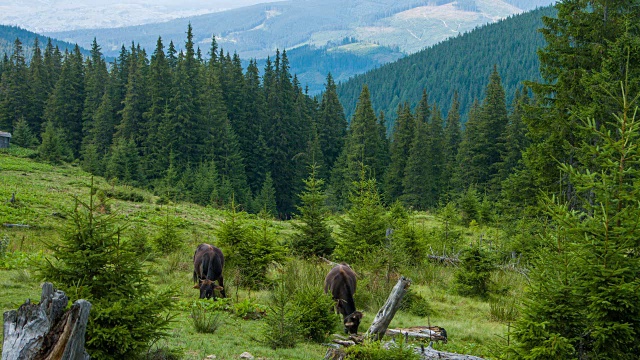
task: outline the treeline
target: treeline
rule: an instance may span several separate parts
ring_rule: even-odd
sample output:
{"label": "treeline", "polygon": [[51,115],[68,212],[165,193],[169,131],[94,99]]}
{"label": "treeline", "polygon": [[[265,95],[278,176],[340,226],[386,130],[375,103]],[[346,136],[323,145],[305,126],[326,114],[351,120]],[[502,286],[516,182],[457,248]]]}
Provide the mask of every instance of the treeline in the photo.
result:
{"label": "treeline", "polygon": [[261,76],[256,62],[252,60],[244,73],[240,58],[218,49],[214,36],[206,62],[199,49],[194,48],[190,26],[184,52],[178,53],[171,42],[166,53],[161,38],[150,58],[140,46],[123,47],[120,56],[111,64],[105,63],[98,44],[94,41],[90,57],[84,58],[77,49],[63,54],[49,42],[44,52],[34,51],[31,62],[27,65],[20,40],[15,41],[13,54],[1,66],[0,128],[13,132],[13,142],[18,145],[39,148],[40,157],[49,162],[76,161],[87,171],[115,181],[152,188],[156,193],[169,199],[191,201],[202,205],[225,206],[233,202],[251,213],[266,209],[276,216],[286,217],[295,212],[310,164],[318,165],[317,176],[328,183],[329,203],[334,210],[344,210],[355,182],[364,178],[377,180],[376,189],[387,204],[399,201],[415,209],[430,209],[470,189],[491,198],[500,192],[501,184],[518,161],[524,138],[519,111],[527,96],[518,96],[509,117],[500,78],[495,67],[490,79],[485,100],[474,105],[468,116],[467,131],[462,132],[460,124],[460,103],[456,96],[445,120],[437,104],[429,102],[426,90],[414,113],[409,103],[398,105],[398,121],[391,139],[387,137],[384,112],[376,116],[368,88],[363,88],[349,128],[331,75],[327,76],[325,90],[320,100],[307,96],[296,77],[291,75],[287,52],[277,53],[274,60],[267,60]]}
{"label": "treeline", "polygon": [[0,128],[14,132],[14,143],[30,147],[40,142],[40,157],[49,161],[78,161],[87,171],[130,184],[151,187],[160,194],[201,204],[228,204],[232,198],[247,209],[253,209],[254,198],[271,193],[281,215],[291,213],[309,161],[309,146],[316,133],[322,133],[322,143],[339,144],[342,140],[331,135],[341,136],[347,125],[340,110],[328,108],[339,104],[336,97],[331,105],[320,104],[306,95],[295,77],[291,76],[286,52],[278,53],[273,61],[268,60],[261,78],[255,62],[251,62],[244,73],[238,56],[226,54],[218,48],[214,37],[207,62],[199,49],[194,48],[190,26],[184,52],[178,53],[171,42],[166,53],[161,38],[150,57],[139,46],[123,47],[119,57],[111,64],[105,63],[98,44],[94,40],[90,57],[84,58],[78,49],[63,54],[49,43],[44,52],[35,51],[28,65],[19,39],[15,41],[13,54],[1,63]]}

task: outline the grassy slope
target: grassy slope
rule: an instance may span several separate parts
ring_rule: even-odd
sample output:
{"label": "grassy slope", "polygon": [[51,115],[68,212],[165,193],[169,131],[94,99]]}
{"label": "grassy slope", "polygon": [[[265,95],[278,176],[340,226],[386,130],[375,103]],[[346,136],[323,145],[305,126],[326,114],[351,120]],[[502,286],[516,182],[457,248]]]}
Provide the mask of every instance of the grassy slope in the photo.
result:
{"label": "grassy slope", "polygon": [[[213,335],[195,333],[189,319],[188,304],[197,298],[197,291],[191,288],[192,254],[197,244],[203,242],[216,243],[213,233],[222,214],[217,210],[184,203],[162,207],[154,203],[154,198],[149,192],[116,185],[113,190],[125,193],[135,192],[144,196],[144,203],[112,199],[112,209],[128,220],[131,226],[141,226],[153,233],[168,210],[179,219],[180,236],[184,245],[180,251],[157,259],[150,264],[151,281],[156,285],[173,287],[179,294],[176,320],[168,338],[158,345],[182,348],[186,359],[201,359],[213,353],[220,359],[233,359],[246,350],[258,357],[273,359],[319,359],[324,355],[325,347],[310,343],[301,343],[294,349],[271,350],[255,341],[260,337],[262,321],[242,320],[232,315],[225,315],[224,325]],[[44,241],[56,241],[65,226],[64,214],[74,207],[74,195],[86,200],[92,176],[71,165],[53,166],[4,153],[0,153],[0,223],[15,223],[31,225],[29,229],[0,227],[0,238],[6,236],[10,239],[9,248],[14,254],[27,253],[37,260],[43,257],[36,255],[45,248]],[[490,320],[488,302],[454,295],[451,289],[453,269],[426,264],[405,274],[417,280],[412,287],[425,297],[433,310],[433,315],[427,320],[400,311],[392,323],[394,327],[431,324],[445,327],[449,335],[449,343],[436,345],[441,349],[491,357],[491,350],[505,331],[506,325]],[[0,312],[15,309],[28,298],[38,299],[40,292],[39,281],[31,269],[23,265],[11,270],[0,270]],[[236,288],[232,277],[227,274],[225,284],[234,301],[250,298],[265,305],[268,293],[264,291],[251,293]],[[522,281],[509,274],[496,273],[494,280],[512,285],[516,293]],[[422,214],[415,219],[417,226],[428,229],[439,225],[432,216]],[[282,239],[290,230],[289,223],[273,222],[278,239]],[[365,331],[375,315],[375,309],[366,309],[361,331]],[[112,185],[101,178],[94,178],[94,184],[100,189],[111,189]],[[17,203],[12,205],[7,200],[16,192]],[[466,237],[476,237],[475,233],[467,232]]]}

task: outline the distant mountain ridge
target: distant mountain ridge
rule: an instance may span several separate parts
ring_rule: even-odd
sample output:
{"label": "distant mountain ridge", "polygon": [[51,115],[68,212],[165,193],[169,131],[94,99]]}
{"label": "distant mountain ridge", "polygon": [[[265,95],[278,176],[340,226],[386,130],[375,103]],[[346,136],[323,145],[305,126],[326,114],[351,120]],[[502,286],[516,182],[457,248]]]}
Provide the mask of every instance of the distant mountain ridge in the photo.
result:
{"label": "distant mountain ridge", "polygon": [[465,117],[474,100],[483,98],[487,82],[494,65],[499,71],[509,104],[516,90],[526,80],[538,80],[540,76],[537,49],[545,45],[543,37],[537,30],[543,26],[542,16],[556,17],[556,10],[552,7],[545,7],[477,28],[470,32],[448,40],[394,62],[355,77],[338,85],[338,93],[348,119],[354,112],[358,97],[362,88],[366,84],[370,90],[373,107],[377,112],[384,111],[388,122],[387,127],[392,128],[398,105],[407,102],[412,106],[416,106],[422,95],[423,88],[427,91],[430,103],[437,104],[445,116],[448,111],[455,91],[459,94],[461,114]]}
{"label": "distant mountain ridge", "polygon": [[437,0],[433,1],[417,0],[398,1],[392,0],[367,1],[363,0],[346,1],[340,0],[291,0],[256,5],[220,12],[178,19],[160,23],[110,29],[93,29],[46,33],[46,35],[88,47],[96,36],[106,55],[116,55],[124,43],[126,47],[133,41],[148,49],[153,48],[159,35],[168,44],[172,39],[176,47],[181,48],[187,23],[192,23],[196,42],[205,53],[214,33],[221,48],[232,52],[237,51],[242,58],[264,58],[275,53],[276,49],[289,49],[306,45],[323,46],[346,37],[353,38],[362,43],[371,43],[391,47],[398,47],[403,53],[412,53],[450,37],[473,29],[478,26],[540,6],[550,4],[553,0]]}

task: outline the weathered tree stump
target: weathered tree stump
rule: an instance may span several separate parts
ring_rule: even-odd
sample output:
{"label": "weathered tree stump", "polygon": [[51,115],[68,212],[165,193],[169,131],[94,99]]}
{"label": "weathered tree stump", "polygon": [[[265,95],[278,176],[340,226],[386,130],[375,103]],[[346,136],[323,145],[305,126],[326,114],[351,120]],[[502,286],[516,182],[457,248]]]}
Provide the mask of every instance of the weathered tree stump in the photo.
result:
{"label": "weathered tree stump", "polygon": [[370,327],[367,331],[365,336],[378,340],[382,338],[395,314],[400,307],[402,298],[406,293],[411,283],[411,281],[403,276],[402,275],[392,290],[386,302],[380,310],[379,310]]}
{"label": "weathered tree stump", "polygon": [[68,311],[64,311],[69,300],[65,293],[54,289],[52,283],[44,283],[42,289],[40,304],[33,304],[28,300],[16,310],[4,312],[4,337],[2,353],[2,360],[86,360],[90,358],[84,348],[86,328],[91,304],[83,299],[75,302]]}

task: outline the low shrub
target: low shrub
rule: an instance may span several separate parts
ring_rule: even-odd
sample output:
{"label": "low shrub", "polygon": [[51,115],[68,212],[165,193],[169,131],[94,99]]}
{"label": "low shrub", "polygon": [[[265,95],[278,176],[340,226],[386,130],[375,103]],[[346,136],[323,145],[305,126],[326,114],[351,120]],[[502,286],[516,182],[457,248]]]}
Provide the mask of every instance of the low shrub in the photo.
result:
{"label": "low shrub", "polygon": [[433,311],[429,303],[423,296],[416,292],[410,287],[407,292],[403,297],[400,309],[405,311],[413,315],[422,317],[426,317],[432,315]]}
{"label": "low shrub", "polygon": [[246,320],[256,320],[262,318],[266,315],[267,306],[252,302],[250,299],[246,298],[245,299],[233,305],[233,309],[235,314],[240,317]]}
{"label": "low shrub", "polygon": [[139,191],[132,189],[127,189],[129,188],[124,189],[120,188],[116,189],[108,189],[104,190],[105,195],[110,198],[115,199],[126,201],[136,202],[140,203],[146,200],[145,196]]}

